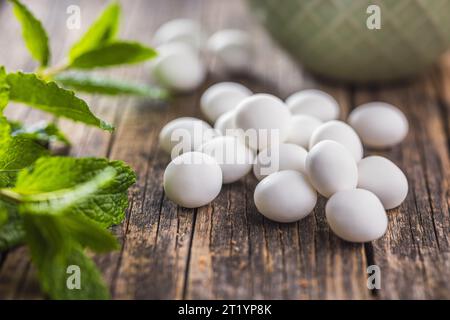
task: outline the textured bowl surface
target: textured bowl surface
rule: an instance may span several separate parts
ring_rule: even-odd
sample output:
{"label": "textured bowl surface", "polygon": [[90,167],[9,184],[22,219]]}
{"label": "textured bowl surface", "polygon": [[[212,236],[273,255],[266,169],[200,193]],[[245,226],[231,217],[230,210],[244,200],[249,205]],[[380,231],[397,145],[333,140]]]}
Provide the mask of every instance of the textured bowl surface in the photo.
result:
{"label": "textured bowl surface", "polygon": [[[431,65],[450,45],[450,0],[248,0],[251,10],[279,43],[296,59],[309,70],[322,76],[355,82],[375,82],[405,78],[418,74]],[[373,4],[381,8],[381,30],[369,30],[366,23],[369,16],[366,9]]]}

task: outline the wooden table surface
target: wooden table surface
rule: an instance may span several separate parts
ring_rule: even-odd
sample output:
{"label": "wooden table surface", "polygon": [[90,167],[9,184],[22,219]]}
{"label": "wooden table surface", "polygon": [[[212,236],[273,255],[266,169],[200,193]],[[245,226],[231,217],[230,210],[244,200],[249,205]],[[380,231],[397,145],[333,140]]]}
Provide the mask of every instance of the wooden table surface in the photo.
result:
{"label": "wooden table surface", "polygon": [[[241,28],[251,33],[258,49],[246,75],[238,78],[226,76],[213,58],[207,58],[211,71],[204,86],[192,94],[179,96],[167,105],[130,98],[111,98],[99,96],[84,96],[99,116],[115,124],[117,129],[112,135],[97,129],[66,121],[60,122],[74,144],[70,152],[73,156],[98,156],[126,160],[138,173],[138,182],[130,191],[131,202],[126,221],[113,229],[122,243],[122,250],[95,258],[116,299],[216,299],[272,298],[277,299],[345,299],[450,298],[449,136],[450,120],[450,54],[445,57],[426,75],[410,83],[388,87],[360,87],[318,82],[297,66],[279,49],[251,17],[244,3],[239,0],[137,0],[122,2],[124,11],[121,35],[128,39],[136,39],[150,44],[153,33],[160,24],[172,18],[185,17],[197,19],[211,32],[226,27]],[[182,116],[199,116],[199,98],[204,89],[213,83],[230,79],[241,82],[256,92],[271,92],[283,98],[302,88],[320,88],[332,94],[341,104],[343,119],[356,105],[373,100],[382,100],[397,105],[406,113],[410,124],[410,133],[402,144],[384,152],[366,150],[366,154],[382,154],[397,163],[408,176],[410,190],[406,200],[398,209],[388,211],[389,227],[385,236],[379,240],[365,244],[351,244],[340,240],[330,231],[324,217],[324,198],[311,215],[297,223],[278,224],[265,219],[255,209],[252,194],[257,181],[250,175],[241,181],[224,187],[217,199],[208,206],[192,210],[179,208],[165,197],[162,186],[162,176],[169,159],[158,147],[158,134],[162,126],[171,119]],[[100,11],[105,1],[51,0],[24,1],[43,22],[50,35],[54,63],[62,59],[70,46]],[[0,298],[42,298],[26,248],[18,248],[0,256]],[[30,58],[20,38],[20,30],[8,3],[0,0],[0,62],[10,70],[32,71],[36,65]],[[148,82],[148,73],[144,65],[115,69],[106,73],[122,78]],[[31,123],[50,117],[43,113],[12,104],[6,112],[10,116]],[[81,8],[83,30],[70,30],[65,27],[67,5],[78,4]],[[367,290],[367,266],[374,264],[381,268],[381,290]]]}

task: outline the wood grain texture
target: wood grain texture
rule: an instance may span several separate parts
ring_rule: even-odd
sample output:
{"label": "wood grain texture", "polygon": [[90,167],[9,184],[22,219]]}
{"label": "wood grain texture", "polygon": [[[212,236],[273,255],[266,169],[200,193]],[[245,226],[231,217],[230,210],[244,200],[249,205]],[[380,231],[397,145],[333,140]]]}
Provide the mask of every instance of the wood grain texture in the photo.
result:
{"label": "wood grain texture", "polygon": [[411,129],[409,134],[401,145],[382,153],[397,164],[404,170],[409,182],[409,193],[405,202],[398,208],[389,211],[389,228],[386,236],[372,244],[374,262],[379,265],[385,278],[385,288],[379,291],[381,298],[406,298],[410,299],[443,298],[448,297],[449,287],[447,280],[450,272],[448,250],[449,213],[448,206],[448,174],[449,169],[447,143],[448,138],[443,127],[443,117],[439,108],[436,93],[430,87],[429,78],[425,77],[406,87],[392,89],[377,89],[370,93],[364,92],[355,94],[358,103],[376,99],[388,102],[400,107],[407,114]]}
{"label": "wood grain texture", "polygon": [[[449,186],[450,56],[446,56],[428,75],[412,83],[386,88],[375,87],[361,88],[317,81],[293,63],[249,16],[243,1],[200,0],[122,1],[124,12],[121,36],[150,43],[152,34],[160,24],[173,18],[184,17],[198,19],[209,33],[230,26],[250,31],[257,50],[251,65],[240,77],[224,74],[221,64],[211,56],[206,57],[211,70],[205,84],[194,93],[178,96],[167,104],[127,98],[108,98],[100,96],[84,96],[98,116],[114,124],[117,130],[111,135],[105,132],[68,121],[60,121],[75,146],[69,152],[75,156],[102,156],[127,161],[138,173],[138,182],[130,191],[130,206],[124,223],[112,229],[122,243],[121,251],[94,257],[116,299],[335,299],[450,298],[450,247]],[[180,116],[201,116],[198,105],[201,94],[208,86],[216,82],[230,79],[242,83],[255,92],[269,92],[284,98],[295,91],[305,88],[320,88],[332,94],[341,104],[343,120],[356,105],[375,99],[387,101],[399,106],[406,114],[410,123],[410,133],[402,144],[389,150],[380,151],[366,150],[366,154],[381,154],[393,160],[405,171],[411,186],[406,200],[400,207],[389,212],[389,229],[384,238],[369,244],[351,244],[338,239],[328,228],[324,213],[325,199],[320,198],[317,207],[311,215],[298,223],[280,224],[269,221],[257,212],[253,202],[253,191],[257,182],[251,175],[233,184],[224,186],[218,198],[209,205],[198,209],[182,209],[165,197],[162,186],[162,176],[169,159],[158,147],[158,134],[165,122]],[[52,37],[53,63],[61,59],[68,48],[100,11],[105,1],[40,0],[25,1],[42,21]],[[0,298],[42,298],[26,248],[18,248],[0,256]],[[35,66],[19,38],[17,28],[12,32],[0,32],[0,47],[8,45],[9,51],[0,51],[0,62],[10,70],[23,69],[30,72]],[[145,82],[149,80],[145,67],[141,65],[130,68],[120,68],[105,72],[111,75]],[[78,4],[82,10],[82,30],[69,30],[65,27],[66,9],[69,4]],[[9,116],[32,123],[48,115],[12,104],[7,110]],[[379,265],[382,273],[382,290],[372,291],[367,290],[367,267],[370,263]],[[0,31],[15,23],[8,4],[0,2]]]}

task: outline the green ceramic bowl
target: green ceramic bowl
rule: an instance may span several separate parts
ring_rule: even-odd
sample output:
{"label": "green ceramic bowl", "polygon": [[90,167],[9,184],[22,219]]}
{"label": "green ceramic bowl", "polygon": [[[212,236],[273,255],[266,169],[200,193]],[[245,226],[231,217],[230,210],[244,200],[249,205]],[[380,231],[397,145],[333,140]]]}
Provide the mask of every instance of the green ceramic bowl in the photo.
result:
{"label": "green ceramic bowl", "polygon": [[[450,46],[450,0],[248,0],[251,9],[274,38],[296,59],[309,70],[322,76],[353,82],[376,82],[406,78],[422,72],[434,63],[437,58]],[[368,5],[379,5],[381,12],[381,29],[370,30],[367,26],[367,20],[370,15],[367,11]]]}

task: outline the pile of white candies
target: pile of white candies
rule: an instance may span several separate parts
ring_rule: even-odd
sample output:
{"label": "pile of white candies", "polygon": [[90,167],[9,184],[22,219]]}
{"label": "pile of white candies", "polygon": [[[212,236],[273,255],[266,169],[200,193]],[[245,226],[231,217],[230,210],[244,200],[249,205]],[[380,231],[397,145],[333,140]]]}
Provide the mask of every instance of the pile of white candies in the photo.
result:
{"label": "pile of white candies", "polygon": [[250,60],[252,49],[250,38],[246,32],[235,29],[229,29],[221,30],[215,33],[208,39],[206,33],[198,22],[188,19],[176,19],[168,22],[159,27],[154,36],[153,43],[156,47],[158,54],[157,58],[150,62],[150,69],[153,80],[161,86],[173,91],[180,92],[184,92],[193,90],[203,83],[206,76],[207,70],[202,53],[207,52],[217,58],[225,70],[235,72],[244,69],[248,64]]}
{"label": "pile of white candies", "polygon": [[[224,82],[213,85],[203,93],[200,103],[201,111],[209,122],[190,117],[178,118],[165,125],[160,134],[160,146],[174,157],[164,172],[164,189],[168,198],[183,207],[194,208],[208,204],[217,197],[223,184],[232,183],[247,175],[252,169],[259,182],[255,189],[254,200],[258,211],[271,220],[287,223],[300,220],[312,212],[317,202],[317,192],[328,199],[325,210],[329,226],[339,237],[352,242],[365,242],[377,239],[385,233],[388,221],[386,211],[401,205],[408,192],[408,182],[403,172],[392,161],[380,156],[369,156],[363,159],[363,143],[370,148],[386,148],[400,143],[408,133],[408,121],[399,109],[386,103],[376,102],[361,105],[351,112],[347,124],[338,120],[340,111],[337,101],[329,95],[319,90],[303,90],[292,95],[284,102],[271,94],[254,94],[247,88],[238,83]],[[250,38],[244,31],[230,29],[219,31],[207,39],[205,32],[197,22],[187,19],[176,19],[163,24],[156,32],[154,40],[159,55],[151,64],[151,73],[156,82],[172,91],[190,91],[202,84],[208,72],[201,55],[206,51],[216,57],[229,72],[243,70],[250,62],[252,50]],[[277,131],[277,142],[267,139],[244,139],[239,130],[246,132]]]}
{"label": "pile of white candies", "polygon": [[[161,131],[160,142],[164,151],[172,152],[171,136],[175,129],[184,129],[191,134],[187,148],[167,166],[164,176],[164,187],[167,197],[183,207],[193,208],[208,204],[219,194],[222,184],[236,182],[252,170],[259,181],[254,192],[254,201],[259,212],[271,220],[286,223],[297,221],[311,213],[317,203],[317,192],[328,199],[325,210],[329,226],[340,238],[353,242],[367,242],[380,238],[386,231],[388,222],[386,210],[399,206],[404,200],[408,192],[408,182],[403,172],[392,161],[380,156],[370,156],[363,158],[363,143],[370,148],[387,148],[399,143],[404,139],[408,131],[407,117],[397,108],[384,102],[373,102],[359,106],[350,113],[347,123],[338,120],[340,109],[336,100],[326,93],[318,90],[304,90],[291,95],[285,102],[270,94],[254,94],[247,88],[237,83],[223,82],[212,86],[204,92],[200,103],[203,114],[215,127],[215,135],[195,135],[192,128],[196,125],[206,129],[213,129],[207,122],[194,118],[179,118],[168,123]],[[259,130],[263,129],[278,130],[280,143],[269,145],[260,141],[254,145],[246,144],[235,134],[226,135],[237,128]],[[267,168],[274,156],[278,161],[277,170],[261,174],[263,166]],[[227,159],[237,160],[223,162],[225,152]]]}

